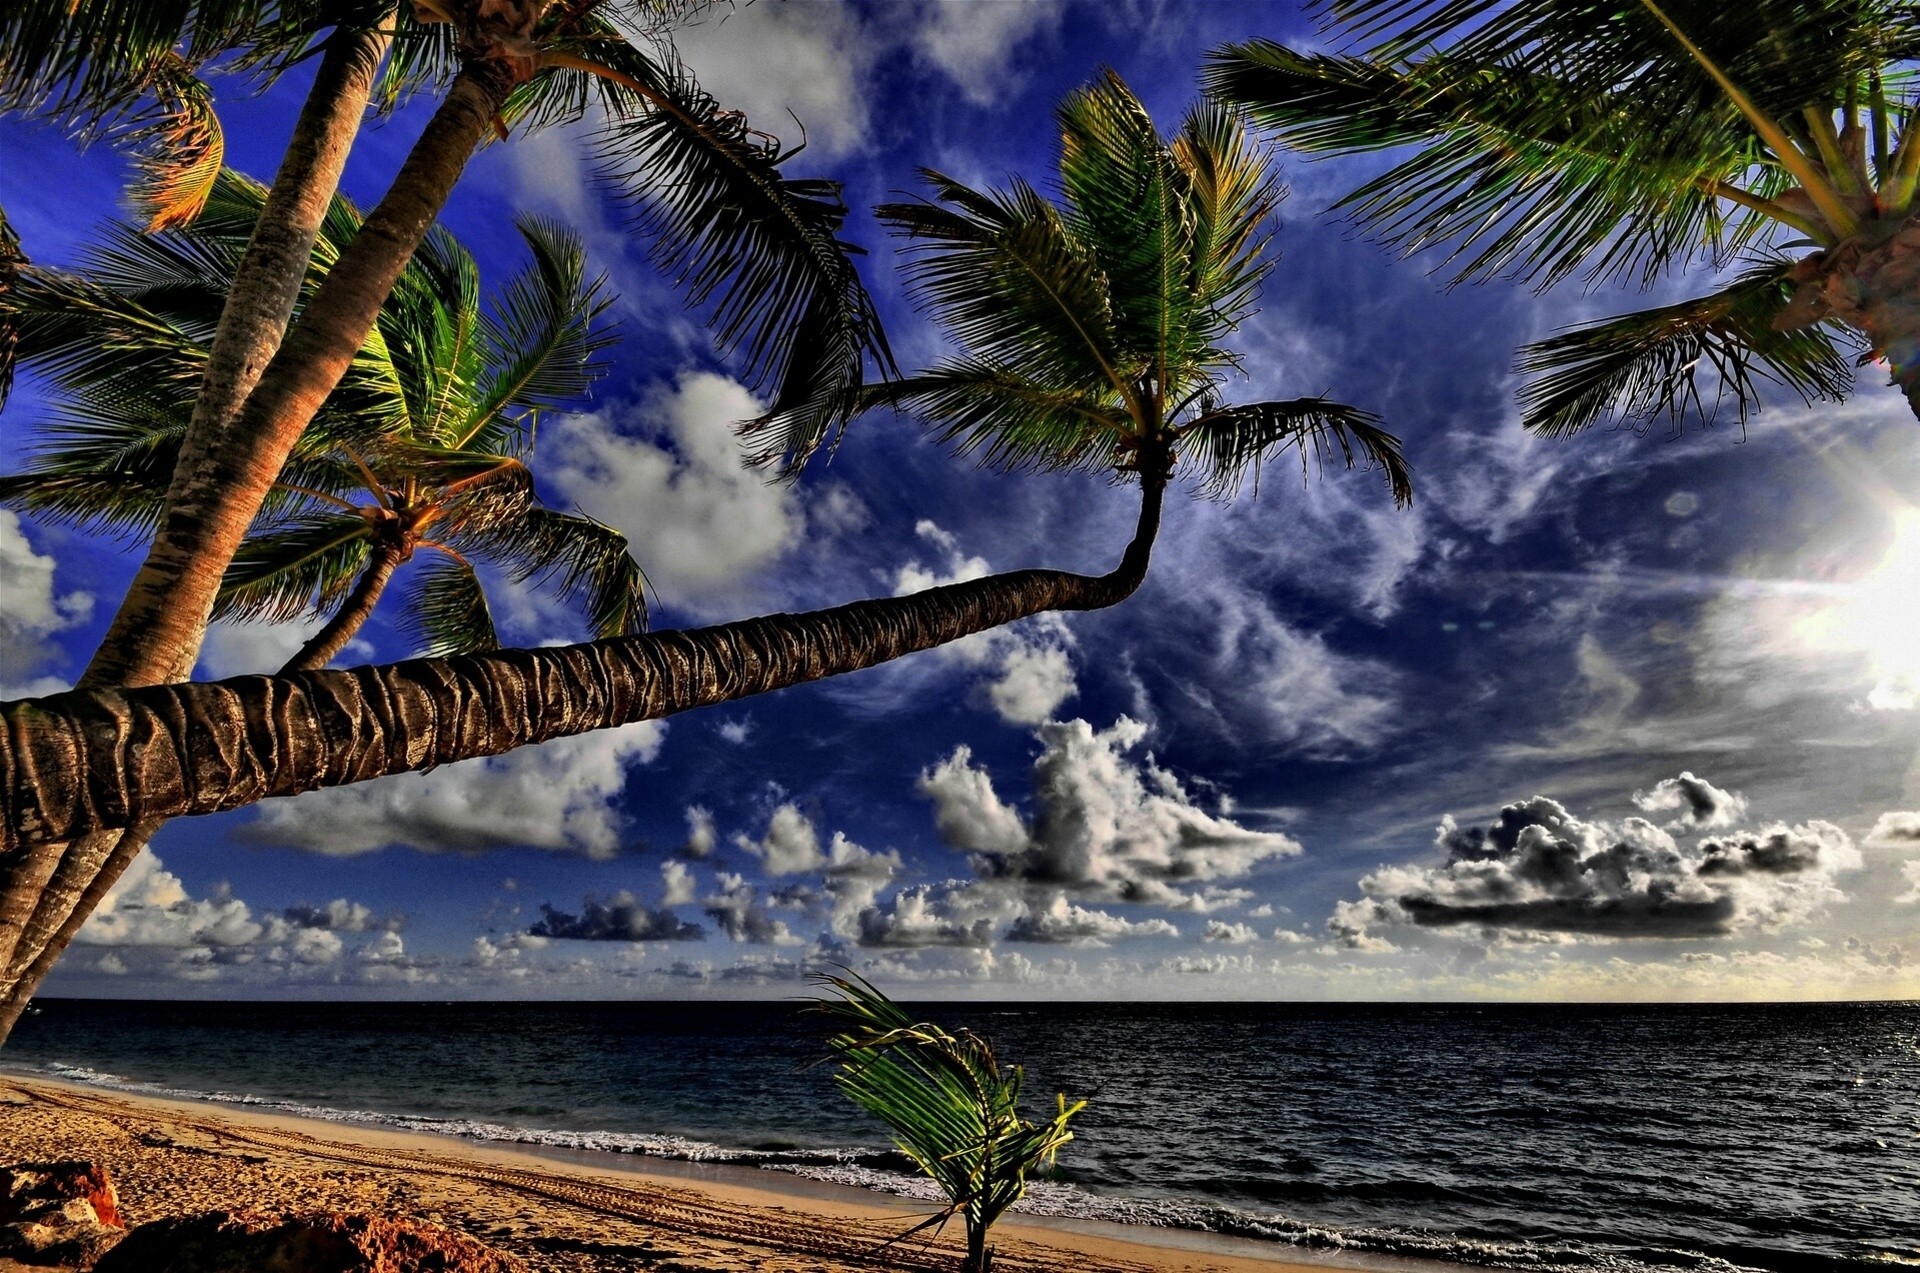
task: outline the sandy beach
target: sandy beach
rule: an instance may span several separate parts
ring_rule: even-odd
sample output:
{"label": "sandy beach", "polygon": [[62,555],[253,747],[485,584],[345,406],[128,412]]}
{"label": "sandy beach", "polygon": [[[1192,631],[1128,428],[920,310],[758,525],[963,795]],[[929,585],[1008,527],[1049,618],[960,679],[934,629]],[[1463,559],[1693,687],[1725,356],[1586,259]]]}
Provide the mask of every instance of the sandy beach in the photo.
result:
{"label": "sandy beach", "polygon": [[[879,1247],[924,1214],[924,1203],[746,1169],[619,1161],[614,1167],[448,1138],[323,1122],[239,1108],[101,1091],[79,1084],[0,1075],[0,1153],[6,1162],[82,1157],[107,1166],[117,1184],[128,1224],[214,1209],[341,1210],[423,1219],[465,1232],[523,1258],[534,1270],[651,1270],[655,1273],[817,1273],[884,1267],[947,1273],[958,1266],[957,1226],[943,1240]],[[1329,1265],[1266,1257],[1260,1244],[1167,1230],[1134,1231],[1111,1225],[1020,1221],[999,1226],[998,1266],[1011,1273],[1323,1273]]]}

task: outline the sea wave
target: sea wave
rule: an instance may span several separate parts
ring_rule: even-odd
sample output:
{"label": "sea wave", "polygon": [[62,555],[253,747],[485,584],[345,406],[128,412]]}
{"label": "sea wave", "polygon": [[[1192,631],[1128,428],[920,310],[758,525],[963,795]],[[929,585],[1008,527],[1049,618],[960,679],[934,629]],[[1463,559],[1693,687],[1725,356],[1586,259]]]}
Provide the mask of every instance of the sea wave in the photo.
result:
{"label": "sea wave", "polygon": [[[1608,1250],[1576,1242],[1550,1243],[1481,1240],[1428,1231],[1379,1227],[1339,1227],[1183,1199],[1126,1197],[1093,1192],[1070,1182],[1035,1180],[1014,1210],[1037,1216],[1188,1230],[1264,1241],[1315,1251],[1418,1259],[1489,1268],[1545,1270],[1572,1269],[1608,1273],[1816,1273],[1861,1273],[1877,1266],[1867,1261],[1813,1257],[1786,1268],[1771,1260],[1748,1263],[1694,1250]],[[180,1088],[129,1079],[85,1066],[54,1062],[36,1069],[58,1079],[138,1094],[275,1111],[299,1117],[494,1142],[779,1170],[812,1180],[932,1201],[939,1196],[933,1182],[900,1170],[907,1162],[896,1150],[858,1147],[772,1149],[732,1147],[670,1134],[540,1128],[478,1120],[339,1108],[241,1093]]]}

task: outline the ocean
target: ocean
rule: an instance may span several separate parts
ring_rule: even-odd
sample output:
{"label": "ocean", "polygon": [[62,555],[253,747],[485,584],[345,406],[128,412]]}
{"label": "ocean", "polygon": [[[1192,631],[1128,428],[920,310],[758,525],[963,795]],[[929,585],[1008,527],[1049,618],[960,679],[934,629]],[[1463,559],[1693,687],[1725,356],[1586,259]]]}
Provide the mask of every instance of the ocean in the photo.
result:
{"label": "ocean", "polygon": [[[986,1034],[1004,1058],[1025,1064],[1036,1111],[1061,1090],[1090,1101],[1055,1177],[1036,1185],[1023,1207],[1036,1212],[1203,1229],[1290,1244],[1506,1267],[1854,1273],[1920,1264],[1920,1004],[1554,1006],[1031,1004],[925,1004],[926,1017]],[[737,1163],[900,1192],[917,1189],[877,1128],[833,1089],[817,1023],[790,1003],[304,1004],[45,1000],[18,1028],[0,1064],[70,1079],[274,1107],[292,1113],[535,1145]]]}

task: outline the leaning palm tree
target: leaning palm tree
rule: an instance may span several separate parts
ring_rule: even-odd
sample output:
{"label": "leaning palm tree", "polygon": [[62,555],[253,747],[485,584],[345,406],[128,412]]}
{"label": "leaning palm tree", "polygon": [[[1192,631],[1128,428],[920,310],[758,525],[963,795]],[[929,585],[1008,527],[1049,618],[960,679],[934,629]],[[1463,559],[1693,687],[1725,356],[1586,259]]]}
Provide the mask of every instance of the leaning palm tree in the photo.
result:
{"label": "leaning palm tree", "polygon": [[[840,233],[846,210],[836,183],[785,175],[792,152],[705,93],[678,58],[663,23],[704,0],[82,0],[21,0],[0,10],[0,111],[40,108],[49,86],[71,123],[121,119],[162,91],[147,69],[186,54],[195,80],[223,56],[276,73],[314,58],[315,76],[215,330],[151,545],[81,679],[87,689],[183,681],[192,669],[227,570],[309,425],[357,360],[388,297],[479,145],[496,138],[597,115],[589,145],[609,188],[630,205],[662,271],[708,319],[723,352],[739,354],[740,375],[770,393],[763,449],[790,470],[844,423],[870,363],[892,367],[883,331]],[[147,822],[125,834],[106,828],[77,842],[35,835],[21,852],[0,857],[0,1034],[77,927],[159,823]],[[318,232],[369,104],[389,109],[414,92],[439,99],[388,189],[317,288],[301,291]],[[205,175],[210,151],[203,150],[192,171]]]}
{"label": "leaning palm tree", "polygon": [[[893,205],[883,215],[911,241],[920,293],[966,352],[963,358],[870,393],[846,407],[912,406],[939,436],[991,466],[1094,471],[1142,489],[1137,528],[1116,569],[1099,577],[1035,568],[803,614],[770,615],[693,631],[655,632],[586,644],[197,685],[83,691],[0,707],[0,836],[32,842],[64,839],[457,761],[860,670],[1045,611],[1112,607],[1136,591],[1145,577],[1166,489],[1181,464],[1201,491],[1226,497],[1277,455],[1295,451],[1306,472],[1316,460],[1373,461],[1399,504],[1412,496],[1398,440],[1366,412],[1318,398],[1221,405],[1236,360],[1228,339],[1253,312],[1266,267],[1267,223],[1277,192],[1267,157],[1221,108],[1199,106],[1169,140],[1119,79],[1108,76],[1062,105],[1061,202],[1055,204],[1024,183],[996,195],[931,176],[937,202]],[[30,989],[53,958],[44,954],[13,983]],[[82,917],[96,898],[92,889],[63,913]]]}
{"label": "leaning palm tree", "polygon": [[[430,232],[383,308],[372,339],[303,437],[221,585],[214,617],[284,621],[309,615],[325,621],[284,670],[323,668],[357,634],[401,566],[423,551],[430,556],[400,615],[429,653],[453,655],[498,646],[477,563],[519,579],[548,578],[585,600],[596,637],[645,629],[644,582],[622,536],[592,519],[544,508],[534,494],[527,462],[540,414],[577,405],[605,367],[597,356],[614,338],[600,320],[610,302],[601,278],[589,277],[579,236],[542,218],[522,218],[519,227],[533,261],[485,306],[473,257],[444,229]],[[42,364],[63,393],[41,443],[22,472],[0,478],[0,500],[48,519],[129,535],[149,534],[159,517],[207,358],[207,341],[265,198],[264,188],[230,171],[219,180],[196,227],[154,236],[115,226],[76,273],[26,267],[16,302],[28,362]],[[316,240],[307,286],[316,287],[361,224],[356,208],[338,196]]]}
{"label": "leaning palm tree", "polygon": [[813,980],[834,995],[817,999],[810,1010],[828,1018],[834,1029],[828,1045],[841,1062],[834,1079],[852,1100],[888,1126],[900,1151],[945,1194],[947,1206],[894,1241],[933,1227],[936,1231],[955,1215],[962,1217],[966,1246],[962,1273],[989,1273],[994,1253],[987,1243],[990,1230],[1006,1210],[1025,1195],[1030,1175],[1053,1164],[1060,1149],[1074,1137],[1068,1123],[1087,1103],[1058,1097],[1057,1112],[1045,1122],[1032,1122],[1019,1111],[1024,1072],[1021,1066],[1003,1067],[988,1041],[968,1030],[950,1032],[934,1024],[915,1021],[883,993],[860,977],[820,974]]}
{"label": "leaning palm tree", "polygon": [[1734,403],[1742,416],[1759,401],[1760,381],[1774,381],[1809,402],[1849,392],[1854,362],[1880,357],[1920,414],[1920,67],[1920,10],[1908,0],[1513,0],[1329,0],[1325,8],[1355,43],[1348,54],[1298,52],[1264,40],[1217,50],[1205,74],[1206,86],[1299,150],[1337,155],[1413,146],[1416,152],[1347,196],[1339,206],[1405,250],[1437,249],[1467,280],[1509,275],[1546,285],[1580,272],[1588,282],[1652,282],[1672,274],[1741,266],[1708,295],[1561,332],[1522,351],[1524,424],[1545,435],[1567,435],[1608,417],[1638,426]]}

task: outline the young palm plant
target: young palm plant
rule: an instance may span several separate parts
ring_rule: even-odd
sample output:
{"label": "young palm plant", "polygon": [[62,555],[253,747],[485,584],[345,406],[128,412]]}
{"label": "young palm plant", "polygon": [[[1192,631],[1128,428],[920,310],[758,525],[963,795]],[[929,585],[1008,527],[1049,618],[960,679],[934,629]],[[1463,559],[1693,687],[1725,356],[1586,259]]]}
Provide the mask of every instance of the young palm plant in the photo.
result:
{"label": "young palm plant", "polygon": [[1849,392],[1854,361],[1879,357],[1920,414],[1920,75],[1920,10],[1907,0],[1514,0],[1329,0],[1325,10],[1355,43],[1353,54],[1301,53],[1264,40],[1217,50],[1204,76],[1207,87],[1300,150],[1340,155],[1411,146],[1416,152],[1345,197],[1340,206],[1405,250],[1438,249],[1465,279],[1510,275],[1547,285],[1580,271],[1590,283],[1624,280],[1646,285],[1670,274],[1746,263],[1735,279],[1701,297],[1572,329],[1522,350],[1524,424],[1545,435],[1567,435],[1608,417],[1636,425],[1711,411],[1730,398],[1743,418],[1769,380],[1813,402]]}
{"label": "young palm plant", "polygon": [[894,1241],[931,1228],[937,1230],[957,1214],[963,1221],[966,1245],[963,1273],[990,1273],[993,1253],[987,1242],[991,1228],[1011,1205],[1025,1195],[1030,1175],[1052,1165],[1060,1149],[1074,1138],[1068,1124],[1087,1104],[1058,1097],[1057,1112],[1045,1122],[1029,1121],[1019,1110],[1025,1072],[1018,1066],[1003,1067],[986,1040],[968,1030],[951,1032],[931,1023],[917,1022],[864,978],[821,974],[814,980],[834,995],[817,999],[811,1010],[827,1017],[835,1030],[828,1044],[841,1062],[834,1079],[854,1102],[889,1126],[898,1148],[945,1194],[947,1206]]}
{"label": "young palm plant", "polygon": [[[590,519],[544,508],[534,495],[527,463],[540,413],[578,404],[605,367],[596,355],[615,339],[600,319],[610,302],[602,279],[589,277],[578,236],[542,218],[522,218],[519,227],[533,261],[485,306],[473,257],[443,229],[430,232],[383,308],[367,347],[306,432],[221,585],[214,617],[285,621],[311,614],[326,622],[285,667],[290,671],[322,668],[357,634],[399,568],[423,549],[432,557],[407,595],[404,616],[430,654],[456,654],[497,647],[478,562],[519,579],[552,578],[566,595],[583,594],[596,637],[644,630],[643,578],[621,535]],[[64,396],[24,471],[0,478],[0,500],[45,517],[130,535],[149,533],[159,517],[207,358],[207,340],[265,197],[265,189],[229,171],[210,193],[206,213],[194,228],[153,236],[117,226],[77,274],[26,267],[17,305],[28,365],[45,364]],[[307,287],[317,286],[361,223],[356,209],[338,196],[317,237]]]}
{"label": "young palm plant", "polygon": [[[942,436],[989,465],[1098,471],[1142,488],[1138,526],[1116,569],[1100,577],[1035,568],[802,614],[769,615],[693,631],[657,632],[586,644],[200,685],[86,691],[0,707],[0,834],[33,842],[87,835],[485,755],[860,670],[1045,611],[1106,608],[1133,594],[1145,576],[1166,488],[1180,463],[1203,491],[1227,496],[1277,454],[1377,463],[1398,503],[1412,496],[1398,441],[1367,413],[1319,398],[1222,406],[1220,396],[1237,363],[1226,340],[1252,312],[1265,268],[1266,224],[1276,192],[1266,156],[1220,108],[1198,107],[1173,139],[1161,139],[1143,106],[1110,76],[1063,104],[1060,206],[1025,185],[994,195],[932,177],[939,202],[888,207],[885,217],[913,240],[922,295],[967,352],[964,357],[878,391],[847,391],[828,413],[910,405]],[[15,985],[31,984],[47,961],[46,948]],[[97,887],[61,912],[83,917]],[[218,767],[203,759],[217,738]]]}

